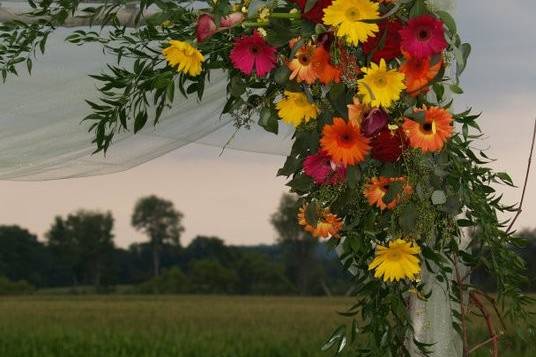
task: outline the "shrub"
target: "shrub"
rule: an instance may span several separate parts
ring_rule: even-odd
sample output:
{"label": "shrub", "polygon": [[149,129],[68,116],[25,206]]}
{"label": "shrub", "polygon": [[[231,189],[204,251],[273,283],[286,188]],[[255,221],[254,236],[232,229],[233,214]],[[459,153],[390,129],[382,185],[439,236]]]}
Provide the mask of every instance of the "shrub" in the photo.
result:
{"label": "shrub", "polygon": [[0,276],[0,295],[11,295],[30,294],[34,292],[34,287],[26,281],[24,280],[13,282],[2,276]]}

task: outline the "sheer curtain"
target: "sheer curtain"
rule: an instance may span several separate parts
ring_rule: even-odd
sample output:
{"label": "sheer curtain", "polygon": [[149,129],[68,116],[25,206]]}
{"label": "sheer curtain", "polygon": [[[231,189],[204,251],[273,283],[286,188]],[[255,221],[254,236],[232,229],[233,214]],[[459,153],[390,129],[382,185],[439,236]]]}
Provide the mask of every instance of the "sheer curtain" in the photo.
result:
{"label": "sheer curtain", "polygon": [[0,87],[0,179],[21,180],[43,180],[106,174],[125,170],[193,142],[223,147],[227,142],[229,148],[258,152],[285,155],[289,149],[292,129],[281,124],[279,136],[265,132],[253,122],[251,131],[245,129],[233,136],[236,131],[229,117],[219,117],[225,101],[226,78],[224,73],[213,73],[211,82],[207,87],[202,103],[193,97],[186,99],[178,95],[173,109],[166,113],[156,128],[150,125],[136,135],[126,131],[119,135],[105,157],[102,153],[91,155],[95,147],[91,142],[92,136],[87,132],[88,124],[80,121],[89,113],[89,108],[83,99],[95,99],[98,94],[93,80],[86,75],[98,73],[111,58],[107,58],[97,46],[87,45],[79,47],[67,44],[63,41],[71,30],[60,29],[50,37],[46,55],[38,58],[31,76],[22,69],[19,77],[9,77],[7,82]]}

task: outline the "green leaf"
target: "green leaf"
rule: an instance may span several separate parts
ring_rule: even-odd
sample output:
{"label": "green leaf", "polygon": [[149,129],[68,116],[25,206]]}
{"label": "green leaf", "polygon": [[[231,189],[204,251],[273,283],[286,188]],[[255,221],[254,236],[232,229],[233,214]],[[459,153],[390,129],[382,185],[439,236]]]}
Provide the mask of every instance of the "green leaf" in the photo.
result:
{"label": "green leaf", "polygon": [[345,337],[346,333],[346,325],[340,325],[333,333],[326,342],[322,345],[321,349],[323,352],[327,351],[333,347]]}
{"label": "green leaf", "polygon": [[508,174],[505,172],[500,172],[496,173],[496,175],[499,179],[509,186],[514,187],[516,187],[515,186],[512,179],[509,174]]}
{"label": "green leaf", "polygon": [[454,35],[457,33],[457,28],[456,23],[454,19],[448,12],[444,11],[435,11],[438,16],[444,23],[451,34]]}
{"label": "green leaf", "polygon": [[446,203],[447,202],[447,198],[445,192],[441,190],[437,190],[433,192],[431,199],[433,204],[436,205],[441,205]]}
{"label": "green leaf", "polygon": [[345,85],[342,82],[333,86],[332,87],[328,94],[328,98],[330,102],[339,115],[348,120],[348,108],[347,106],[349,102],[347,100],[347,93]]}
{"label": "green leaf", "polygon": [[283,167],[279,169],[277,175],[280,176],[284,176],[288,177],[294,174],[295,173],[301,168],[302,164],[302,160],[299,159],[293,156],[288,156]]}
{"label": "green leaf", "polygon": [[457,220],[458,227],[470,227],[475,225],[472,221],[465,219],[461,219]]}
{"label": "green leaf", "polygon": [[455,84],[451,84],[449,87],[452,92],[456,94],[463,94],[463,91],[461,87],[458,86],[460,85]]}
{"label": "green leaf", "polygon": [[352,188],[356,188],[358,186],[360,178],[361,178],[361,171],[359,167],[357,166],[349,166],[347,169],[347,178],[348,186]]}
{"label": "green leaf", "polygon": [[271,108],[266,107],[261,110],[261,111],[259,119],[258,124],[262,127],[267,131],[273,133],[277,135],[278,133],[278,127],[279,123],[277,113]]}
{"label": "green leaf", "polygon": [[286,66],[283,66],[279,67],[275,70],[273,75],[274,79],[275,82],[280,85],[283,86],[288,82],[290,74],[290,69]]}
{"label": "green leaf", "polygon": [[312,188],[314,185],[312,178],[306,175],[300,174],[302,175],[297,175],[288,183],[287,184],[294,192],[301,193],[309,192]]}
{"label": "green leaf", "polygon": [[422,15],[425,14],[427,9],[424,0],[416,0],[415,3],[411,9],[409,14],[410,18],[417,17]]}
{"label": "green leaf", "polygon": [[402,208],[402,209],[400,213],[399,222],[400,226],[406,231],[410,231],[414,230],[417,220],[417,211],[414,205],[410,204],[409,204]]}
{"label": "green leaf", "polygon": [[415,111],[411,108],[410,108],[405,112],[405,116],[408,118],[421,124],[424,124],[426,118],[425,113],[424,111]]}
{"label": "green leaf", "polygon": [[386,163],[382,169],[381,172],[381,176],[388,177],[392,178],[401,176],[401,172],[400,167],[390,163]]}
{"label": "green leaf", "polygon": [[281,47],[287,45],[290,40],[295,37],[295,33],[289,30],[292,28],[292,22],[287,19],[279,19],[271,18],[269,25],[266,29],[267,31],[266,41],[276,47]]}
{"label": "green leaf", "polygon": [[444,99],[443,98],[445,90],[444,85],[436,82],[432,85],[433,89],[434,92],[439,103],[440,102]]}
{"label": "green leaf", "polygon": [[29,74],[31,74],[32,70],[32,61],[29,57],[26,61],[27,69]]}
{"label": "green leaf", "polygon": [[304,212],[307,223],[308,223],[313,226],[316,226],[320,218],[320,212],[321,210],[317,202],[311,202],[311,203],[307,205]]}
{"label": "green leaf", "polygon": [[403,189],[403,183],[399,181],[392,182],[389,186],[387,193],[384,195],[383,200],[385,204],[388,204],[392,202],[402,193]]}
{"label": "green leaf", "polygon": [[318,1],[319,0],[307,0],[305,4],[304,10],[303,11],[304,13],[308,12],[315,6]]}
{"label": "green leaf", "polygon": [[239,76],[234,76],[231,78],[230,85],[230,92],[232,96],[236,97],[240,97],[246,90],[246,86],[245,84]]}
{"label": "green leaf", "polygon": [[143,111],[144,112],[140,112],[136,115],[134,123],[134,133],[136,133],[144,127],[147,121],[148,117],[147,112]]}

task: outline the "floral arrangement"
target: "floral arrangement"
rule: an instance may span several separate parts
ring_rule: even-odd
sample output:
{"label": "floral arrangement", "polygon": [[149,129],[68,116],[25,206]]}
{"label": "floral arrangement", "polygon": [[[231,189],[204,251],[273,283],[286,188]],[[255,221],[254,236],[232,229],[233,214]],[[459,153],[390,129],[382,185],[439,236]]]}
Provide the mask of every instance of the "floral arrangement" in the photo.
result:
{"label": "floral arrangement", "polygon": [[[521,293],[524,265],[511,248],[520,244],[508,223],[500,220],[498,213],[516,211],[517,207],[504,205],[492,184],[514,185],[507,173],[495,173],[484,165],[491,160],[482,152],[475,152],[472,144],[479,136],[478,116],[469,111],[453,113],[453,95],[463,93],[459,81],[472,48],[459,37],[454,19],[435,1],[413,0],[217,0],[204,2],[205,9],[193,9],[182,0],[148,1],[140,1],[139,20],[143,26],[129,31],[117,21],[120,1],[84,10],[92,19],[104,19],[112,28],[107,32],[75,31],[67,40],[77,44],[99,41],[107,52],[116,55],[119,65],[109,65],[110,71],[93,76],[101,83],[101,103],[89,102],[97,151],[107,150],[118,130],[141,130],[151,116],[156,124],[163,111],[173,103],[176,87],[184,96],[196,95],[201,99],[211,71],[225,71],[228,77],[227,101],[222,114],[233,116],[237,128],[248,127],[255,122],[276,135],[281,124],[295,127],[292,150],[278,174],[289,177],[288,187],[302,198],[303,205],[297,214],[300,225],[313,236],[340,250],[342,263],[355,272],[356,304],[343,314],[352,320],[351,327],[338,328],[324,347],[340,351],[359,340],[356,354],[367,356],[408,356],[412,324],[407,308],[409,299],[427,299],[431,291],[420,279],[425,270],[443,284],[453,304],[453,326],[463,339],[464,357],[470,351],[466,328],[473,302],[485,298],[495,305],[495,300],[469,283],[468,277],[475,268],[488,270],[497,280],[499,305],[506,307],[503,313],[512,318],[524,318],[524,306],[531,301]],[[50,17],[32,28],[5,24],[0,33],[34,33],[33,42],[25,44],[28,52],[46,41],[46,33],[59,23],[64,13],[73,13],[78,5],[52,2],[40,5],[34,14]],[[7,52],[0,56],[4,78],[20,61],[20,53]],[[411,342],[425,355],[434,347],[415,339]],[[152,5],[160,10],[148,18],[142,15]],[[490,327],[490,341],[495,344],[499,331]],[[473,304],[486,316],[490,315],[483,304]]]}

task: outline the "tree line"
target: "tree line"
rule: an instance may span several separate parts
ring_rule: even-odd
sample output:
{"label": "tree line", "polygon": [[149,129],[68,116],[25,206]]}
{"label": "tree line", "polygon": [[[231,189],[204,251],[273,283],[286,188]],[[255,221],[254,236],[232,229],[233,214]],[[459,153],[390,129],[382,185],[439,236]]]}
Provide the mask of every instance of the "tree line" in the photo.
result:
{"label": "tree line", "polygon": [[114,219],[111,212],[80,210],[63,217],[57,216],[44,236],[44,241],[38,240],[37,236],[18,226],[0,226],[0,278],[0,290],[10,281],[26,291],[30,285],[37,288],[70,287],[73,291],[91,285],[98,291],[112,291],[118,286],[129,286],[128,291],[140,293],[216,293],[239,294],[292,294],[311,295],[340,294],[345,292],[348,277],[333,253],[300,229],[296,216],[298,201],[293,195],[283,195],[279,209],[269,218],[278,235],[277,241],[272,245],[246,246],[229,246],[219,237],[196,236],[187,246],[181,245],[181,236],[185,229],[183,225],[183,214],[175,208],[172,202],[153,195],[139,199],[133,210],[131,221],[133,227],[147,236],[147,242],[132,244],[126,249],[114,245]]}
{"label": "tree line", "polygon": [[[172,202],[155,196],[142,197],[135,205],[131,218],[132,226],[147,236],[147,242],[132,244],[126,249],[114,245],[114,219],[111,212],[80,210],[63,217],[56,216],[42,242],[27,230],[18,226],[0,226],[0,293],[9,291],[28,292],[35,288],[68,287],[75,292],[90,285],[100,292],[114,291],[119,286],[128,286],[127,291],[135,293],[195,293],[315,295],[345,294],[351,276],[343,268],[334,253],[301,229],[296,218],[298,202],[295,196],[285,194],[281,199],[280,206],[269,219],[277,234],[277,241],[271,245],[245,246],[229,246],[219,237],[197,236],[186,246],[181,245],[181,236],[184,231],[183,214],[175,208]],[[529,280],[526,285],[527,290],[533,290],[536,273],[536,230],[521,230],[520,235],[527,239],[527,246],[516,249],[527,263]],[[478,268],[470,277],[473,283],[492,291],[496,283],[494,278]]]}

